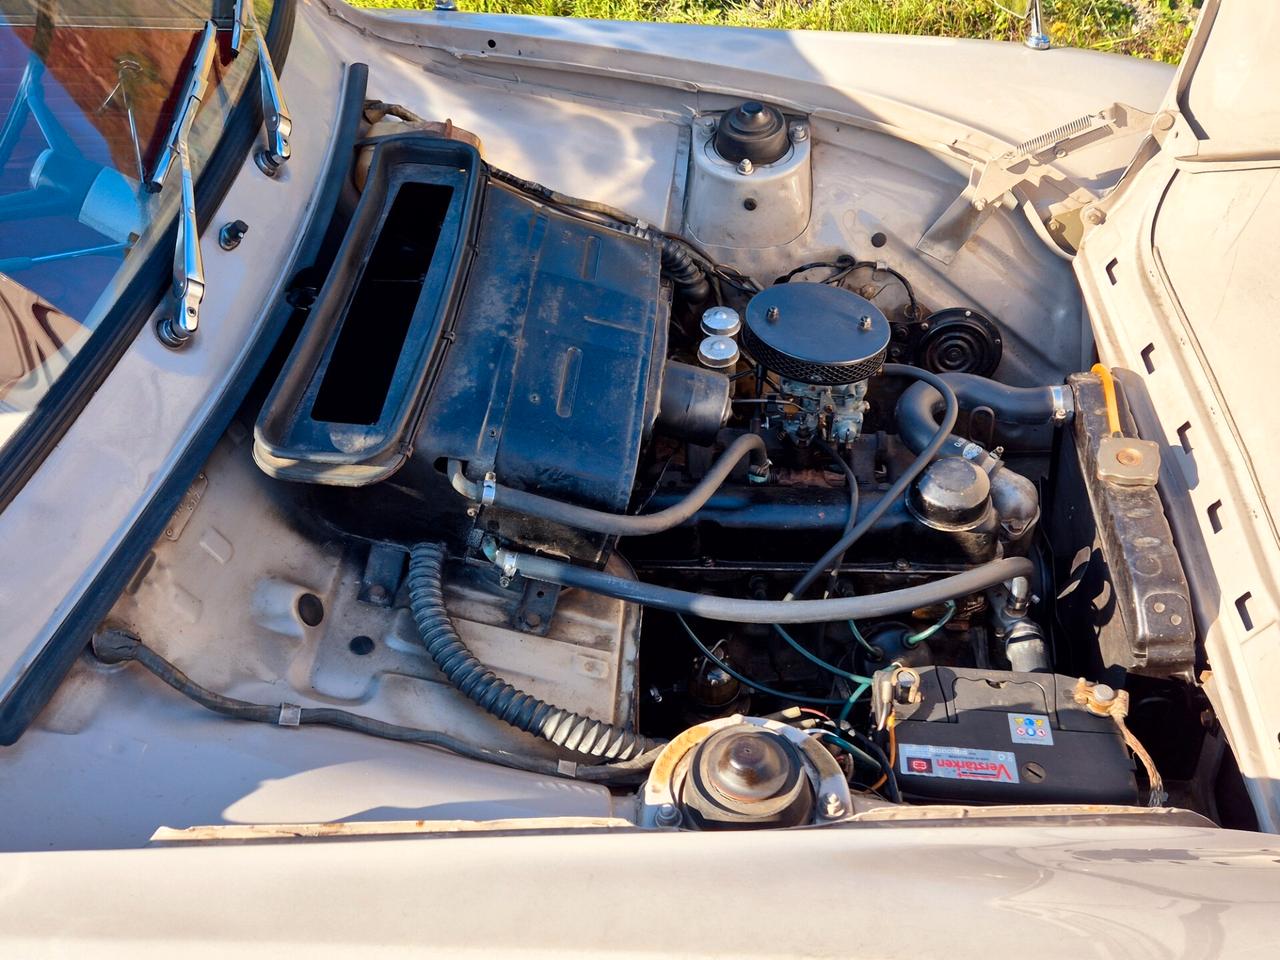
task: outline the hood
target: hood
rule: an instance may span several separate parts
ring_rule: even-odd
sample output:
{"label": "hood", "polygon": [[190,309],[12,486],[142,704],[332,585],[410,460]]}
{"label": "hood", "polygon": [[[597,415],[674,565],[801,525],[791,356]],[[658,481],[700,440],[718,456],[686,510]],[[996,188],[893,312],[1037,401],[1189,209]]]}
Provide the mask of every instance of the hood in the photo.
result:
{"label": "hood", "polygon": [[1280,728],[1280,619],[1280,524],[1280,403],[1276,403],[1276,359],[1280,354],[1280,271],[1276,252],[1280,205],[1280,84],[1280,4],[1209,1],[1161,110],[1152,120],[1150,135],[1117,188],[1083,213],[1087,228],[1074,265],[1094,327],[1099,358],[1118,370],[1142,436],[1163,443],[1161,490],[1192,590],[1208,668],[1199,676],[1219,712],[1268,830],[1280,826],[1280,756],[1275,749],[1275,731]]}

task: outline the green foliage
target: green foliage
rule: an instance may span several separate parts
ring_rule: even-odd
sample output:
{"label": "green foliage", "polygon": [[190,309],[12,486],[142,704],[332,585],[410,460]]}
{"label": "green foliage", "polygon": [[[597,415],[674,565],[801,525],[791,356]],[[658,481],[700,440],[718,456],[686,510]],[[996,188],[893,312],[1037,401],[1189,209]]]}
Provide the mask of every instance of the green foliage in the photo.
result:
{"label": "green foliage", "polygon": [[[659,21],[756,27],[951,36],[1018,41],[1024,33],[1023,24],[988,0],[458,0],[459,9],[470,11],[637,21]],[[1194,26],[1200,0],[1043,0],[1048,29],[1055,45],[1095,49],[1176,63]],[[348,0],[357,6],[388,8],[431,8],[434,0]]]}

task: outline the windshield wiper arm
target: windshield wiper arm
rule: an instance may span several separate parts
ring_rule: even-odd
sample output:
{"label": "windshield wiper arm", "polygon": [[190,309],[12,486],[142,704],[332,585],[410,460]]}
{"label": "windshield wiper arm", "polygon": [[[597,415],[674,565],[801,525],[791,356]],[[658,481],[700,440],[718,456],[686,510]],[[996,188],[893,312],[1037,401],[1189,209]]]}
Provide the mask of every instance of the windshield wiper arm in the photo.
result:
{"label": "windshield wiper arm", "polygon": [[180,168],[181,194],[173,267],[174,313],[161,319],[157,326],[157,334],[163,343],[173,348],[182,347],[198,329],[200,305],[206,289],[195,208],[194,186],[188,147],[188,137],[200,104],[208,89],[216,47],[217,27],[210,19],[206,24],[193,61],[187,84],[165,141],[165,147],[147,184],[149,191],[161,190],[175,160]]}
{"label": "windshield wiper arm", "polygon": [[255,154],[255,162],[266,175],[274,177],[291,155],[290,142],[292,122],[266,42],[264,33],[258,25],[251,0],[236,0],[232,22],[231,45],[233,51],[238,54],[242,45],[244,28],[252,26],[255,34],[258,57],[258,68],[263,117],[266,130],[266,146]]}
{"label": "windshield wiper arm", "polygon": [[185,136],[174,149],[179,161],[181,185],[181,208],[178,221],[178,231],[173,264],[173,292],[175,303],[174,313],[161,319],[157,326],[157,334],[161,341],[171,348],[183,347],[198,330],[200,306],[205,292],[205,280],[196,214],[194,188]]}
{"label": "windshield wiper arm", "polygon": [[209,86],[216,47],[217,28],[212,20],[207,20],[188,75],[187,83],[174,115],[161,152],[146,186],[150,192],[157,192],[162,188],[177,155],[179,144],[185,145],[197,112]]}
{"label": "windshield wiper arm", "polygon": [[[194,187],[188,148],[188,137],[197,112],[209,86],[217,42],[217,27],[213,20],[207,20],[197,49],[185,90],[165,141],[165,147],[146,185],[153,192],[161,189],[175,161],[180,166],[181,202],[173,266],[174,313],[159,320],[157,331],[158,338],[170,348],[182,348],[195,334],[199,325],[200,307],[205,291],[205,280],[195,207]],[[265,39],[253,16],[251,3],[237,0],[232,31],[232,47],[238,53],[245,25],[253,25],[256,37],[259,75],[268,145],[254,157],[258,165],[268,176],[274,176],[290,155],[291,120],[284,102]]]}

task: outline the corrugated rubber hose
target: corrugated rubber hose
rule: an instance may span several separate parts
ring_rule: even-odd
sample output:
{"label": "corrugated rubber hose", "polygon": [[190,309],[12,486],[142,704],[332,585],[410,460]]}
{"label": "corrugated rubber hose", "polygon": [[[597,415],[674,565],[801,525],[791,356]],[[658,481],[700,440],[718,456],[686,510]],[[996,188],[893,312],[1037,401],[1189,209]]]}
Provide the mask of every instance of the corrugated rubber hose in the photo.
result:
{"label": "corrugated rubber hose", "polygon": [[548,703],[511,685],[483,665],[470,651],[460,637],[445,607],[442,580],[446,552],[441,544],[421,543],[411,548],[407,583],[411,610],[422,641],[433,660],[451,684],[488,712],[509,724],[579,754],[609,760],[628,760],[653,749],[658,743],[642,736]]}

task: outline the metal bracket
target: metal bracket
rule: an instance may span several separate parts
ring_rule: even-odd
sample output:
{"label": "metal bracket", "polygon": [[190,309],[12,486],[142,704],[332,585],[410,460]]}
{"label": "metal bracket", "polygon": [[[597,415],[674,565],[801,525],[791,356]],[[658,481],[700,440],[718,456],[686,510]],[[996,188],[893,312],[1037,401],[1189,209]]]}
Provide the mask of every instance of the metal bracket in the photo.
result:
{"label": "metal bracket", "polygon": [[360,602],[386,608],[392,605],[401,583],[406,554],[403,548],[390,543],[375,542],[371,544],[362,577],[358,597]]}
{"label": "metal bracket", "polygon": [[969,184],[925,233],[917,245],[917,250],[948,265],[995,208],[1010,195],[1019,200],[1014,191],[1053,181],[1064,196],[1079,198],[1071,207],[1071,212],[1087,205],[1093,194],[1068,179],[1054,168],[1052,161],[1062,159],[1074,152],[1115,137],[1150,128],[1153,115],[1123,104],[1116,103],[1098,112],[1085,115],[1023,143],[971,172]]}
{"label": "metal bracket", "polygon": [[523,632],[541,636],[547,635],[556,607],[561,587],[548,582],[526,579],[522,596],[513,615],[513,625]]}

